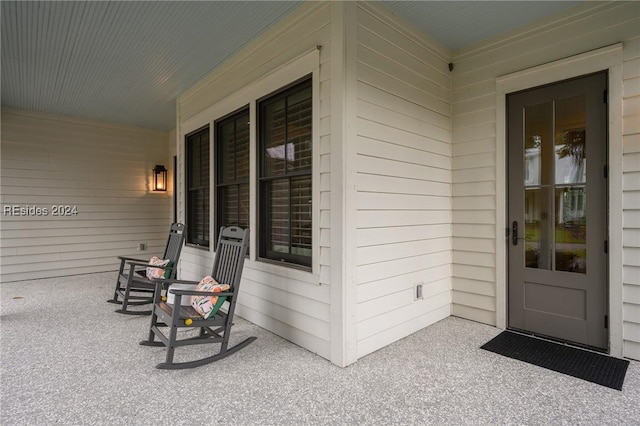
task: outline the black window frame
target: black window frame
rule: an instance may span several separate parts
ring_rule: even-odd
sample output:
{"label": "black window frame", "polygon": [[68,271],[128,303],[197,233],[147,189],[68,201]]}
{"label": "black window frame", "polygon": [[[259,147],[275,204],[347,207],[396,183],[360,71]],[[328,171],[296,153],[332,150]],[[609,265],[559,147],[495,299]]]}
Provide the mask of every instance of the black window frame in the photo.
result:
{"label": "black window frame", "polygon": [[[190,246],[206,249],[210,248],[210,185],[211,163],[211,132],[208,124],[186,135],[185,136],[185,210],[186,236],[185,243]],[[200,153],[198,167],[200,185],[191,185],[193,175],[196,171],[195,164],[191,164],[191,150],[196,148],[196,143]],[[203,202],[199,209],[192,208],[192,194],[202,193],[203,197]],[[202,148],[206,143],[206,156],[202,156]],[[206,132],[206,140],[203,139]],[[198,226],[199,222],[203,226]]]}
{"label": "black window frame", "polygon": [[[215,217],[216,230],[223,226],[237,225],[244,228],[250,226],[250,213],[252,206],[250,192],[250,182],[251,178],[250,161],[250,131],[249,127],[250,113],[249,104],[215,121],[214,126],[215,155],[214,162],[216,168],[215,179],[215,200],[216,204]],[[222,193],[226,188],[234,186],[237,188],[238,194],[237,216],[240,217],[241,204],[241,197],[240,186],[245,184],[247,189],[246,198],[247,206],[248,204],[246,223],[228,223],[224,220],[226,207]],[[222,162],[230,160],[224,157],[223,151],[224,147],[223,135],[221,130],[223,126],[230,122],[234,122],[234,179],[230,181],[224,181]],[[238,133],[237,124],[238,120],[246,115],[247,129],[247,146],[246,150],[247,166],[247,171],[246,179],[238,178],[237,167],[238,169],[238,146],[236,142]]]}
{"label": "black window frame", "polygon": [[[258,200],[257,204],[258,212],[259,239],[258,244],[258,256],[261,260],[298,268],[306,270],[312,270],[313,252],[313,209],[312,205],[313,195],[313,108],[314,103],[312,74],[310,74],[290,84],[257,100],[257,147],[258,151],[257,156],[258,163],[257,184]],[[310,138],[311,161],[308,170],[291,172],[275,176],[265,176],[265,160],[266,156],[265,141],[265,107],[286,98],[302,90],[311,89]],[[268,184],[277,180],[288,180],[289,203],[289,253],[282,252],[269,249],[269,221],[268,206],[269,202],[268,191]],[[308,232],[310,240],[310,256],[291,253],[292,249],[292,228],[291,224],[292,208],[291,200],[292,189],[291,182],[296,179],[305,178],[307,176],[309,180],[308,192],[309,190],[310,226]]]}

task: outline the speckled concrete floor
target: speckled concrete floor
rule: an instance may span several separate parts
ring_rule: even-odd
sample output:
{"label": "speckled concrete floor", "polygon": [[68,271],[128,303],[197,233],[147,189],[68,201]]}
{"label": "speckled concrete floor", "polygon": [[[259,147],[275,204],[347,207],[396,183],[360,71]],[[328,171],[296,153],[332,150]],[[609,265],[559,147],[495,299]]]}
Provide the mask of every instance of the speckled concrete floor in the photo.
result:
{"label": "speckled concrete floor", "polygon": [[[258,340],[239,352],[219,362],[192,370],[160,371],[153,367],[164,359],[164,349],[138,346],[138,341],[145,338],[149,317],[131,317],[113,313],[115,306],[104,302],[112,289],[114,272],[62,278],[0,284],[1,425],[147,425],[156,424],[313,425],[538,424],[625,425],[640,424],[640,362],[631,362],[622,392],[607,388],[483,351],[479,347],[500,332],[496,328],[452,317],[448,318],[370,355],[343,369],[242,319],[237,320],[232,338],[235,342],[254,334]],[[205,347],[191,347],[184,350],[202,351]]]}

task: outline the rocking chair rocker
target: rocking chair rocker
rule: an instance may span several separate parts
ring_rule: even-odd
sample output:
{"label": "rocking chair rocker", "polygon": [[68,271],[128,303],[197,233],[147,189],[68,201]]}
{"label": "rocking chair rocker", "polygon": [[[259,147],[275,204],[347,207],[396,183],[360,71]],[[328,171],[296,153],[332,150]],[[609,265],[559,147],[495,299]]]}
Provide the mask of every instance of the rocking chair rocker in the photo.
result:
{"label": "rocking chair rocker", "polygon": [[[225,291],[215,293],[195,290],[197,282],[181,280],[161,280],[156,283],[153,308],[148,339],[139,343],[145,346],[166,346],[166,361],[157,365],[158,369],[180,369],[197,367],[219,360],[238,351],[254,341],[257,337],[250,337],[230,348],[228,346],[236,302],[238,297],[244,261],[249,241],[249,230],[231,226],[220,230],[211,277],[221,284],[227,284],[231,287]],[[213,296],[225,298],[228,303],[227,311],[218,310],[206,319],[190,305],[183,307],[182,298],[192,296]],[[174,352],[177,347],[220,342],[221,346],[217,354],[203,358],[185,362],[174,362]],[[168,292],[174,295],[173,305],[161,300],[162,284],[180,284],[169,288]],[[178,328],[198,330],[198,334],[193,337],[178,340]],[[219,298],[218,308],[222,303]],[[167,329],[166,333],[161,329]],[[161,341],[156,341],[156,337]]]}

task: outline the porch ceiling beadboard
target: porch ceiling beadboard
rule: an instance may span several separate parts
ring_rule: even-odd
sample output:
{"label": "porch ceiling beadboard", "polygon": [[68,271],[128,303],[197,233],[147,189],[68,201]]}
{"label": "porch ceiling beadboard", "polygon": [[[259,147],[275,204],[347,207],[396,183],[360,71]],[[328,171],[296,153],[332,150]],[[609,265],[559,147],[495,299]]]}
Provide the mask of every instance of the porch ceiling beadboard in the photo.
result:
{"label": "porch ceiling beadboard", "polygon": [[[2,106],[132,125],[168,131],[175,125],[175,98],[258,36],[304,3],[300,1],[23,1],[3,0],[1,4]],[[464,47],[580,2],[572,1],[457,1],[453,2],[429,1],[383,1],[384,5],[404,17],[451,49]]]}
{"label": "porch ceiling beadboard", "polygon": [[424,33],[429,34],[452,51],[467,47],[479,41],[488,39],[507,32],[526,24],[575,6],[583,1],[568,0],[560,1],[524,1],[384,1],[385,6],[417,27],[421,29]]}
{"label": "porch ceiling beadboard", "polygon": [[195,82],[300,4],[296,1],[249,1],[245,2],[217,1],[125,1],[2,1],[2,106],[119,123],[169,131],[175,124],[175,98]]}

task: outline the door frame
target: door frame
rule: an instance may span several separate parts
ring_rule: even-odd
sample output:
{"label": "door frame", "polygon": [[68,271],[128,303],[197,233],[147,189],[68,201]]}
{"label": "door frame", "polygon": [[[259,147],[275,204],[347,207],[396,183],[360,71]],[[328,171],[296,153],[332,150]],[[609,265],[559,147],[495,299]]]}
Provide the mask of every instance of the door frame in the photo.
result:
{"label": "door frame", "polygon": [[607,185],[609,198],[608,207],[609,222],[608,226],[609,246],[608,280],[609,312],[609,355],[622,357],[623,342],[622,333],[622,277],[623,269],[622,212],[622,109],[623,77],[623,52],[622,43],[616,44],[502,76],[496,77],[496,258],[496,326],[501,329],[507,329],[507,282],[508,272],[507,245],[509,240],[506,236],[507,222],[507,185],[506,94],[524,90],[608,69],[608,168],[609,172]]}

